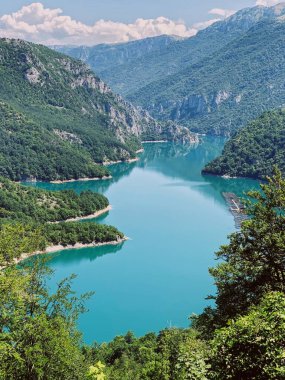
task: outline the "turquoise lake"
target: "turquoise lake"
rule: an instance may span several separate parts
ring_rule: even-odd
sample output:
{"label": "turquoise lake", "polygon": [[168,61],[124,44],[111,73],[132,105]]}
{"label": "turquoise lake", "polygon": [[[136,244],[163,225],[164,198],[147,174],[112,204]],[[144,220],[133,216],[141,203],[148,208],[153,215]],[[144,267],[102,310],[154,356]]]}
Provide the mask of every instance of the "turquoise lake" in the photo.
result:
{"label": "turquoise lake", "polygon": [[203,136],[203,142],[196,146],[186,146],[168,143],[144,144],[145,152],[140,155],[140,161],[130,164],[120,164],[110,167],[113,177],[109,180],[67,183],[62,185],[38,183],[33,186],[56,190],[71,188],[78,192],[89,189],[103,193],[108,197],[113,208],[111,212],[96,220],[102,223],[114,225],[131,239],[118,247],[107,246],[98,248],[64,251],[51,255],[50,265],[55,271],[52,284],[73,273],[78,275],[73,288],[79,293],[95,290],[95,294],[88,303],[89,312],[80,317],[79,326],[87,343],[107,341],[130,330],[138,335],[172,326],[186,327],[189,323],[188,318],[192,313],[199,313],[209,302],[204,298],[215,292],[213,281],[208,272],[208,268],[216,264],[214,253],[227,239],[227,235],[235,230],[234,220],[222,196],[222,192],[234,192],[239,195],[248,190],[258,186],[257,181],[242,179],[226,179],[210,176],[201,176],[201,170],[205,164],[218,155],[223,147],[224,139]]}

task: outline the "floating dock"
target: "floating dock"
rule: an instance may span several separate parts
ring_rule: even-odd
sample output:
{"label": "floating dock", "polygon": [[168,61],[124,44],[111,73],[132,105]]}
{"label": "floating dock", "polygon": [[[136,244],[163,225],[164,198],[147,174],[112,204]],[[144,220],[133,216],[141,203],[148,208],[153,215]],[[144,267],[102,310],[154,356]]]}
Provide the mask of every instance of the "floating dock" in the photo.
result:
{"label": "floating dock", "polygon": [[232,193],[224,193],[226,192],[222,193],[222,194],[224,198],[225,199],[230,211],[234,217],[236,229],[240,229],[241,227],[242,222],[249,219],[248,215],[246,213],[245,208],[243,204],[236,194]]}

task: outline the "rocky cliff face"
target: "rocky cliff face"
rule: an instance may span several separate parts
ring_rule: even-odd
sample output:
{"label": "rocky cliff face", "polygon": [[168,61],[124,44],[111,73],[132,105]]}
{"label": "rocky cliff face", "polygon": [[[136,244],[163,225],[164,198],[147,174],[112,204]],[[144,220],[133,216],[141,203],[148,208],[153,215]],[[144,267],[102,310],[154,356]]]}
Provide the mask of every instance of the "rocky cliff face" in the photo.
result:
{"label": "rocky cliff face", "polygon": [[166,101],[156,104],[150,105],[149,108],[150,112],[157,114],[163,114],[167,110],[171,109],[170,120],[181,120],[187,118],[193,118],[206,115],[213,112],[217,111],[223,103],[233,101],[233,98],[237,104],[241,101],[242,95],[233,96],[229,91],[225,90],[218,90],[218,91],[206,94],[202,94],[192,95],[186,96],[180,100]]}
{"label": "rocky cliff face", "polygon": [[153,140],[162,139],[170,141],[178,141],[184,143],[196,143],[198,139],[197,135],[190,132],[189,129],[174,122],[173,121],[159,122],[152,117],[148,112],[140,108],[135,108],[121,97],[117,95],[116,100],[122,107],[120,110],[108,105],[109,106],[104,110],[110,115],[111,127],[119,140],[123,142],[131,135],[135,136],[140,140]]}
{"label": "rocky cliff face", "polygon": [[23,98],[22,106],[24,103],[31,110],[30,104],[36,105],[57,114],[61,121],[61,128],[52,128],[62,140],[64,136],[68,142],[72,135],[76,136],[77,141],[81,141],[81,145],[90,144],[90,136],[94,139],[94,143],[98,138],[94,129],[90,130],[90,135],[85,130],[82,137],[82,130],[75,131],[70,121],[71,114],[80,124],[80,118],[84,130],[84,123],[88,123],[88,129],[92,128],[92,124],[96,125],[100,139],[105,140],[104,144],[110,144],[107,139],[110,134],[110,141],[116,139],[117,143],[113,142],[115,155],[120,155],[124,158],[131,156],[140,143],[141,137],[153,135],[173,140],[193,141],[193,135],[182,127],[176,125],[171,128],[154,120],[148,113],[136,108],[119,96],[113,93],[107,85],[91,71],[89,67],[84,63],[55,52],[45,47],[18,40],[2,39],[0,45],[0,61],[7,70],[14,70],[14,77],[18,76],[19,88],[23,93],[18,94],[18,99]]}
{"label": "rocky cliff face", "polygon": [[66,54],[80,59],[88,63],[97,74],[116,92],[133,101],[145,108],[154,99],[147,96],[140,98],[136,92],[150,84],[155,87],[155,94],[161,93],[161,86],[158,81],[164,81],[167,76],[177,73],[183,74],[183,70],[213,54],[236,39],[240,38],[260,21],[271,20],[284,14],[284,4],[270,8],[261,6],[243,9],[225,20],[215,23],[191,38],[180,39],[164,36],[136,41],[130,43],[115,45],[101,45],[93,47],[59,47],[58,49]]}
{"label": "rocky cliff face", "polygon": [[131,101],[147,109],[153,117],[164,120],[170,119],[187,126],[194,131],[228,135],[264,111],[283,106],[285,101],[284,84],[284,59],[285,3],[270,8],[259,7],[243,10],[224,21],[216,23],[210,28],[199,33],[205,35],[218,30],[224,30],[224,34],[240,32],[239,36],[213,54],[203,58],[198,62],[175,74],[150,84],[127,98]]}
{"label": "rocky cliff face", "polygon": [[[87,65],[77,62],[72,61],[68,58],[63,58],[60,62],[75,78],[70,85],[72,89],[83,87],[88,90],[92,90],[97,91],[101,94],[111,97],[113,101],[108,101],[101,103],[91,101],[92,108],[101,113],[108,116],[109,120],[108,129],[109,127],[121,143],[126,143],[130,136],[134,136],[140,140],[153,136],[157,138],[163,138],[167,140],[174,141],[191,142],[189,143],[197,142],[197,136],[189,131],[189,129],[174,123],[167,123],[159,122],[152,118],[148,112],[134,106],[130,103],[126,101],[120,96],[112,93],[111,89],[101,80],[91,72]],[[90,111],[84,109],[85,114]]]}
{"label": "rocky cliff face", "polygon": [[115,44],[102,44],[95,46],[53,46],[52,48],[55,50],[87,63],[98,75],[100,72],[112,67],[125,64],[135,59],[138,59],[147,54],[168,46],[172,43],[183,38],[172,36],[163,35],[156,37],[143,39],[143,40],[132,41],[127,43]]}

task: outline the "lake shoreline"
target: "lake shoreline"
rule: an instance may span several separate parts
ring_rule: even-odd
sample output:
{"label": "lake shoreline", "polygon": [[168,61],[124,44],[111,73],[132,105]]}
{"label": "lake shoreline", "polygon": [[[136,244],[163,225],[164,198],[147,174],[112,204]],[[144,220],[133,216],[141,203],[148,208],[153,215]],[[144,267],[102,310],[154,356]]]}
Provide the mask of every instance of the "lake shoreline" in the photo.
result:
{"label": "lake shoreline", "polygon": [[[92,181],[105,180],[112,179],[112,178],[111,174],[110,176],[96,177],[89,178],[87,177],[77,179],[63,180],[58,180],[48,181],[48,183],[55,184],[73,183],[74,182]],[[36,180],[35,182],[37,182]],[[39,182],[41,182],[40,180]]]}
{"label": "lake shoreline", "polygon": [[145,140],[147,141],[142,141],[142,144],[157,143],[167,143],[170,141],[166,140],[152,140],[154,141],[150,140]]}
{"label": "lake shoreline", "polygon": [[122,238],[118,238],[117,240],[99,243],[94,242],[92,243],[76,243],[73,245],[69,245],[65,246],[61,245],[60,244],[46,247],[46,249],[42,251],[37,251],[32,253],[26,254],[22,254],[19,258],[14,260],[14,264],[18,264],[25,260],[30,258],[36,256],[47,254],[54,253],[66,250],[71,250],[89,248],[94,248],[99,247],[106,246],[110,245],[111,246],[119,245],[130,239],[129,238],[125,236]]}
{"label": "lake shoreline", "polygon": [[[206,269],[214,265],[214,254],[221,244],[227,244],[226,236],[235,231],[234,219],[220,193],[235,191],[237,195],[250,189],[254,184],[234,179],[223,180],[214,176],[200,175],[205,162],[214,159],[223,149],[224,139],[219,137],[204,137],[202,142],[196,149],[180,144],[144,144],[145,151],[140,160],[144,162],[143,169],[139,163],[114,165],[110,169],[115,180],[107,182],[82,182],[82,189],[99,190],[109,198],[113,209],[106,218],[102,216],[93,222],[112,224],[133,240],[117,246],[90,248],[80,251],[65,251],[53,253],[42,257],[50,260],[49,266],[56,270],[54,283],[72,272],[78,273],[78,293],[92,287],[97,291],[96,296],[90,303],[90,312],[83,316],[80,327],[83,333],[83,339],[86,344],[95,340],[100,343],[112,340],[114,336],[127,333],[130,325],[138,336],[150,330],[157,332],[171,324],[180,327],[187,326],[187,316],[192,313],[198,313],[211,303],[204,300],[204,294],[213,294],[215,289]],[[75,183],[68,186],[77,190],[79,186]],[[165,299],[163,294],[171,293],[169,299]],[[205,240],[205,230],[209,230],[209,236]],[[95,331],[89,328],[95,323],[97,327]],[[141,319],[141,309],[147,318]],[[94,260],[98,255],[103,255],[99,260]],[[181,307],[177,308],[177,304],[175,298]],[[19,265],[26,265],[27,261]]]}
{"label": "lake shoreline", "polygon": [[[138,157],[134,157],[136,158],[131,158],[127,160],[108,161],[103,162],[103,166],[107,166],[123,163],[133,163],[138,161],[141,159]],[[139,154],[144,152],[144,149],[142,148],[138,150],[134,153]]]}
{"label": "lake shoreline", "polygon": [[[99,177],[84,177],[76,179],[56,180],[46,181],[42,180],[38,180],[35,178],[31,177],[31,178],[27,180],[13,181],[16,183],[44,183],[57,184],[61,184],[77,182],[91,181],[108,180],[112,179],[111,175],[107,176]],[[104,162],[100,165],[105,166],[109,166],[122,163],[133,163],[139,161],[140,157],[134,157],[136,158],[131,158],[127,160],[107,161]],[[145,149],[141,148],[134,153],[138,154],[143,153]]]}
{"label": "lake shoreline", "polygon": [[107,166],[123,163],[131,163],[139,161],[139,158],[137,157],[130,159],[124,161],[124,160],[113,161],[109,161],[103,162],[103,166]]}
{"label": "lake shoreline", "polygon": [[112,206],[110,205],[109,204],[106,208],[96,211],[95,213],[84,216],[80,216],[59,221],[51,222],[48,223],[51,224],[56,224],[64,222],[64,223],[69,222],[74,222],[84,220],[93,219],[97,218],[102,215],[112,210]]}

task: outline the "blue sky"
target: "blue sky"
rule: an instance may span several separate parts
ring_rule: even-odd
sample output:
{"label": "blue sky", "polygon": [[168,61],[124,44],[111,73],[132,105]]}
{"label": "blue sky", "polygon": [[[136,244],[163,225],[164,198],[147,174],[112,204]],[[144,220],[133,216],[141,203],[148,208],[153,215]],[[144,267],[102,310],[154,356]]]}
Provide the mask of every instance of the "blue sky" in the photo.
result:
{"label": "blue sky", "polygon": [[200,30],[214,22],[225,18],[242,8],[258,5],[270,6],[276,4],[279,0],[40,0],[36,2],[24,0],[18,0],[6,1],[2,0],[0,10],[0,36],[5,37],[26,39],[31,41],[48,44],[78,44],[94,45],[100,43],[109,43],[126,42],[132,40],[164,34],[170,34],[189,37],[194,35]]}
{"label": "blue sky", "polygon": [[[256,4],[254,0],[42,0],[41,3],[50,8],[62,8],[64,13],[85,23],[92,23],[101,18],[124,22],[131,22],[140,17],[145,18],[155,18],[160,16],[164,16],[173,19],[184,19],[188,25],[198,22],[203,21],[208,18],[207,12],[213,8],[223,8],[236,10]],[[1,1],[0,14],[15,12],[24,5],[32,4],[32,1],[20,0],[14,0],[10,1]]]}

